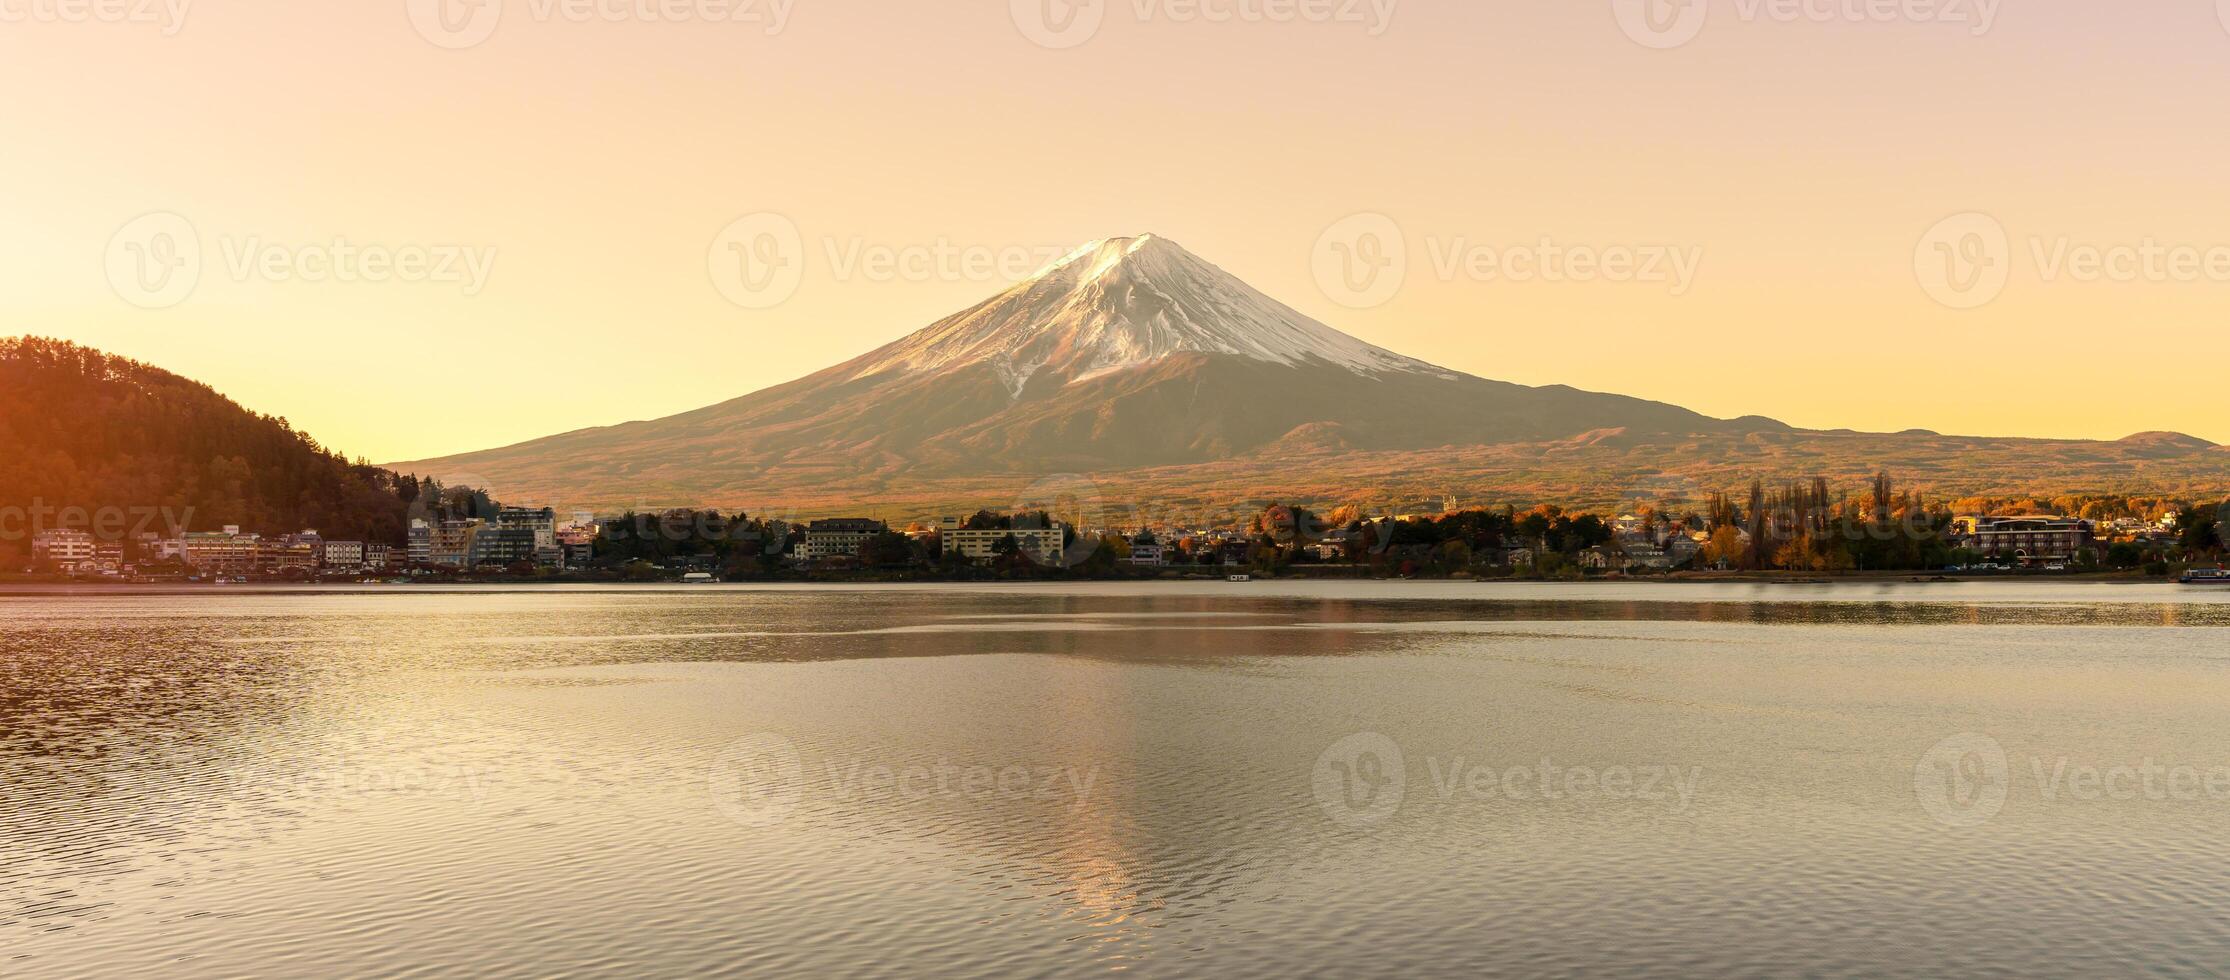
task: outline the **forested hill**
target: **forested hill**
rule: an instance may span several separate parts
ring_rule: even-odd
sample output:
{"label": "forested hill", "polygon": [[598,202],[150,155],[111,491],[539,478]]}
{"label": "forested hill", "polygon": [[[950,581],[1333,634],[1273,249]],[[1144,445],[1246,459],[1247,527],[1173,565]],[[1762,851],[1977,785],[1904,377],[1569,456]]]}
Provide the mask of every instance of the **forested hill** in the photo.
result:
{"label": "forested hill", "polygon": [[23,526],[56,527],[53,508],[120,508],[135,515],[166,509],[194,531],[236,524],[251,531],[273,534],[315,528],[327,537],[400,543],[404,539],[409,505],[420,489],[415,481],[374,466],[352,464],[278,418],[250,412],[209,387],[151,366],[58,340],[0,337],[0,503],[17,517],[8,529],[21,535]]}

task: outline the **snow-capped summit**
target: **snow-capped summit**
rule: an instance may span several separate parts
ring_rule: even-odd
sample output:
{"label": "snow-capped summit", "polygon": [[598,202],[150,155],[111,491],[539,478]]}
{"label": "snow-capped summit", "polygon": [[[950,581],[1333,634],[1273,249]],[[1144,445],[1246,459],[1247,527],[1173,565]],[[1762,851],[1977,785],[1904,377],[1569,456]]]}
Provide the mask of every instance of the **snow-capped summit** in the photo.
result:
{"label": "snow-capped summit", "polygon": [[1325,365],[1365,374],[1411,373],[1453,378],[1453,372],[1370,345],[1305,316],[1165,238],[1149,235],[1089,242],[1003,294],[880,350],[858,362],[855,377],[866,378],[892,371],[941,371],[982,363],[994,364],[1018,397],[1033,378],[1053,377],[1068,385],[1188,353],[1229,355],[1286,366]]}

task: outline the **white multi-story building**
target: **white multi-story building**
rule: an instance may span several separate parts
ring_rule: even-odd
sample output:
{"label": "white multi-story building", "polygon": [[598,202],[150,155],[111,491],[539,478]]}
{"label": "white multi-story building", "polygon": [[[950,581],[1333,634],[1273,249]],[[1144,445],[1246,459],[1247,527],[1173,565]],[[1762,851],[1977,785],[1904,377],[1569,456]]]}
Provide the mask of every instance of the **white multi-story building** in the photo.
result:
{"label": "white multi-story building", "polygon": [[1027,528],[976,530],[964,529],[958,519],[947,518],[940,523],[940,536],[944,553],[976,562],[989,561],[997,557],[1000,543],[1011,537],[1020,551],[1032,560],[1042,564],[1058,564],[1066,546],[1067,526],[1058,522],[1044,528]]}
{"label": "white multi-story building", "polygon": [[867,519],[832,519],[812,522],[808,527],[800,557],[808,562],[836,558],[857,558],[865,544],[877,535],[887,532],[888,528],[884,522]]}
{"label": "white multi-story building", "polygon": [[326,568],[354,570],[367,566],[365,542],[356,541],[323,541],[322,545],[321,566]]}
{"label": "white multi-story building", "polygon": [[73,572],[93,564],[97,557],[96,543],[92,533],[80,530],[53,529],[38,532],[33,538],[32,551],[35,558],[52,564],[62,571]]}

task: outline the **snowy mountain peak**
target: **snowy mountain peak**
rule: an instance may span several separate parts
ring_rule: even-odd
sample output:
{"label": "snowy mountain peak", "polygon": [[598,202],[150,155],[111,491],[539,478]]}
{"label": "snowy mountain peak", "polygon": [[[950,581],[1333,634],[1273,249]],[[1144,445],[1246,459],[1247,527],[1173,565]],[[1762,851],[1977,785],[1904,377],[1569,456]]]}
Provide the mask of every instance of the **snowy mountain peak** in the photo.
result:
{"label": "snowy mountain peak", "polygon": [[1001,295],[854,362],[852,377],[867,377],[892,371],[937,372],[990,363],[1018,398],[1034,378],[1051,377],[1072,384],[1188,353],[1228,355],[1292,366],[1323,364],[1371,375],[1402,373],[1454,377],[1451,372],[1374,346],[1330,328],[1274,300],[1166,238],[1150,234],[1088,242]]}
{"label": "snowy mountain peak", "polygon": [[1033,281],[1057,276],[1067,281],[1092,280],[1134,260],[1148,262],[1158,260],[1166,264],[1180,264],[1187,261],[1200,266],[1213,268],[1171,241],[1150,233],[1133,237],[1104,239],[1086,243],[1040,271]]}

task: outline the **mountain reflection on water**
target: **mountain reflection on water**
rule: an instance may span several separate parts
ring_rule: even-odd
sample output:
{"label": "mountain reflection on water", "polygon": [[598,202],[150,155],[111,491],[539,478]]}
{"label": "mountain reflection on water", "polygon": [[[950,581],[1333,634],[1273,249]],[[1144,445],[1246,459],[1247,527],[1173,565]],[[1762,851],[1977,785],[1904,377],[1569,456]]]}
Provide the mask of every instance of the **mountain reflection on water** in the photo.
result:
{"label": "mountain reflection on water", "polygon": [[[2224,597],[2164,588],[1704,588],[1278,586],[1249,590],[1215,584],[1159,587],[30,593],[0,596],[0,972],[13,975],[626,972],[772,975],[1389,974],[2206,975],[2230,958],[2225,795],[2175,779],[2230,772]],[[1383,738],[1398,788],[1323,782],[1359,737]],[[2064,777],[2150,765],[2186,792],[2087,793]],[[1946,744],[2003,753],[1942,796],[1921,779]]]}

